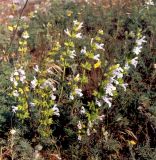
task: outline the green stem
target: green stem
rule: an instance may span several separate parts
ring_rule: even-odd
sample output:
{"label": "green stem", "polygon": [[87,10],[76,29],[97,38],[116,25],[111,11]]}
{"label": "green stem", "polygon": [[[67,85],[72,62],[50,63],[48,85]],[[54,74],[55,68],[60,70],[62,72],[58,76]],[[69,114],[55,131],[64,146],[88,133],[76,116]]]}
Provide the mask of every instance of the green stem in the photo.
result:
{"label": "green stem", "polygon": [[[62,78],[62,82],[64,82],[65,78],[65,71],[66,67],[65,66],[66,62],[64,62],[63,73]],[[58,104],[60,102],[63,92],[63,87],[64,87],[62,83],[60,94],[58,101]]]}

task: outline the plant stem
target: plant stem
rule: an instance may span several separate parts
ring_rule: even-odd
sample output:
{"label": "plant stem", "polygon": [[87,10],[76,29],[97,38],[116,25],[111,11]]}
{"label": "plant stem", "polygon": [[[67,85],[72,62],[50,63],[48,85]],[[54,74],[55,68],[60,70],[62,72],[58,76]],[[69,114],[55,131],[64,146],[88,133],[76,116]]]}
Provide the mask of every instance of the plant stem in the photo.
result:
{"label": "plant stem", "polygon": [[[65,76],[65,71],[66,67],[65,66],[66,62],[64,62],[63,73],[62,77],[62,81],[64,84]],[[64,87],[62,83],[60,94],[58,101],[59,104],[60,101],[63,93],[63,89]]]}

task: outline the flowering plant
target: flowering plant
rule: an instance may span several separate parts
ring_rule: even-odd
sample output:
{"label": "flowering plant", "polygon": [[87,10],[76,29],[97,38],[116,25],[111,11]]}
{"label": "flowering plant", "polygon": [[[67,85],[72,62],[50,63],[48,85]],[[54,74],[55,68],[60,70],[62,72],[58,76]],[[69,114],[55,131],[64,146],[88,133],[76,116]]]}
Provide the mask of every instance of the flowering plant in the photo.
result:
{"label": "flowering plant", "polygon": [[[73,27],[70,31],[68,28],[64,31],[67,36],[66,40],[62,45],[58,42],[51,49],[43,61],[43,65],[41,69],[38,65],[34,65],[31,78],[26,77],[25,69],[29,66],[16,65],[14,72],[11,75],[10,80],[13,84],[12,89],[12,95],[15,99],[17,106],[12,106],[12,110],[20,120],[30,119],[31,123],[36,124],[39,133],[43,136],[48,136],[52,133],[50,127],[53,122],[53,116],[62,116],[59,110],[60,106],[69,105],[78,105],[76,116],[78,121],[77,128],[78,126],[78,139],[80,140],[85,131],[89,136],[93,131],[95,133],[94,124],[104,119],[104,114],[100,115],[103,107],[107,104],[109,108],[112,106],[113,97],[117,95],[117,87],[120,86],[126,91],[127,83],[124,83],[124,74],[128,72],[130,63],[136,67],[138,61],[138,55],[141,51],[142,45],[145,41],[145,37],[139,34],[138,38],[136,40],[136,45],[133,50],[133,52],[137,57],[127,61],[123,67],[119,64],[108,65],[108,63],[105,59],[105,53],[104,44],[102,38],[104,34],[103,30],[99,30],[95,38],[91,38],[87,46],[82,46],[78,49],[77,42],[85,40],[85,36],[82,36],[81,29],[84,23],[73,20]],[[86,87],[91,81],[88,76],[91,71],[96,72],[100,70],[102,78],[97,81],[96,88],[92,89],[91,92],[92,99],[85,104],[82,99],[87,99]],[[30,37],[26,30],[23,34],[24,42],[19,43],[26,46],[26,39]],[[83,121],[80,117],[82,116],[87,118],[87,121]],[[21,54],[23,55],[28,49],[24,49]],[[67,74],[67,69],[72,71]]]}

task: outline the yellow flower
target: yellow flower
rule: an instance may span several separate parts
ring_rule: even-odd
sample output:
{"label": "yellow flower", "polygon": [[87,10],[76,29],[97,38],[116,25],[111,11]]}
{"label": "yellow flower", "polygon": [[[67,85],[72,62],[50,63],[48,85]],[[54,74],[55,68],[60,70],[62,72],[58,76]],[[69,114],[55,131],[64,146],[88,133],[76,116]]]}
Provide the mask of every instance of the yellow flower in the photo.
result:
{"label": "yellow flower", "polygon": [[98,33],[102,35],[104,34],[103,30],[99,30]]}
{"label": "yellow flower", "polygon": [[28,52],[27,51],[27,48],[23,47],[21,48],[19,47],[18,51],[24,53]]}
{"label": "yellow flower", "polygon": [[19,91],[22,95],[24,93],[22,88],[19,88]]}
{"label": "yellow flower", "polygon": [[14,29],[12,26],[8,26],[8,30],[12,32]]}
{"label": "yellow flower", "polygon": [[30,12],[29,15],[30,18],[33,18],[34,16],[34,12]]}
{"label": "yellow flower", "polygon": [[77,74],[74,79],[77,83],[80,79],[80,76],[81,75]]}
{"label": "yellow flower", "polygon": [[66,14],[69,18],[73,13],[72,11],[68,10],[67,9]]}
{"label": "yellow flower", "polygon": [[27,41],[19,41],[19,44],[22,45],[27,45]]}
{"label": "yellow flower", "polygon": [[136,145],[137,142],[133,140],[127,141],[130,143],[128,144],[135,145]]}
{"label": "yellow flower", "polygon": [[94,64],[94,68],[99,68],[101,65],[101,61],[99,60],[98,59],[97,63]]}
{"label": "yellow flower", "polygon": [[15,28],[16,30],[17,25],[12,25],[14,26],[9,26],[7,27],[9,31],[11,31],[12,32]]}

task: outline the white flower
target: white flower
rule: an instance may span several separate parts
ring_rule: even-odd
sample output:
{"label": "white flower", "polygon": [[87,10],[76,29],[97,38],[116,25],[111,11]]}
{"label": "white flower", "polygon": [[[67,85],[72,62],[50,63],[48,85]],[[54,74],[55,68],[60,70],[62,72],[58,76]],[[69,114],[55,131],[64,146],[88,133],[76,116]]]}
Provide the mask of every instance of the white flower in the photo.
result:
{"label": "white flower", "polygon": [[15,79],[13,83],[15,87],[19,84],[18,83]]}
{"label": "white flower", "polygon": [[20,80],[23,84],[26,78],[26,76],[24,75],[22,75],[20,76]]}
{"label": "white flower", "polygon": [[77,26],[77,30],[80,30],[82,28],[83,24],[83,22],[79,22],[76,20],[73,21],[75,27],[76,26]]}
{"label": "white flower", "polygon": [[142,38],[136,40],[136,47],[134,47],[133,52],[134,54],[139,55],[141,52],[142,47],[142,43],[148,42],[144,39],[147,37],[143,36]]}
{"label": "white flower", "polygon": [[29,37],[29,35],[27,31],[24,31],[22,35],[22,36],[24,39],[28,39]]}
{"label": "white flower", "polygon": [[136,67],[138,63],[138,57],[133,58],[130,62],[133,66],[134,64],[134,67]]}
{"label": "white flower", "polygon": [[12,106],[12,110],[15,114],[18,109],[18,107],[16,106]]}
{"label": "white flower", "polygon": [[14,78],[12,74],[11,73],[10,80],[12,83],[14,80]]}
{"label": "white flower", "polygon": [[74,100],[74,97],[71,93],[69,97],[70,100]]}
{"label": "white flower", "polygon": [[67,27],[67,29],[63,31],[69,36],[71,36],[69,29]]}
{"label": "white flower", "polygon": [[19,74],[17,70],[16,71],[15,69],[14,76],[18,76]]}
{"label": "white flower", "polygon": [[82,106],[80,112],[81,114],[85,114],[86,110],[85,110],[84,106]]}
{"label": "white flower", "polygon": [[73,22],[74,26],[79,24],[78,20],[73,20]]}
{"label": "white flower", "polygon": [[113,78],[117,77],[118,78],[122,78],[123,76],[123,69],[120,67],[116,68],[113,72],[114,76],[113,74]]}
{"label": "white flower", "polygon": [[100,108],[101,106],[101,102],[97,100],[96,99],[96,103]]}
{"label": "white flower", "polygon": [[82,54],[86,54],[86,47],[85,45],[83,49],[81,49],[80,53]]}
{"label": "white flower", "polygon": [[13,83],[15,87],[19,84],[18,83],[14,77],[13,78],[13,73],[10,78],[10,81],[13,82]]}
{"label": "white flower", "polygon": [[133,52],[135,55],[139,55],[141,52],[142,46],[136,46],[135,48],[134,46]]}
{"label": "white flower", "polygon": [[114,87],[113,84],[109,83],[110,84],[107,84],[106,88],[105,86],[106,94],[107,94],[111,96],[113,96],[113,93],[116,89],[115,85]]}
{"label": "white flower", "polygon": [[82,33],[78,33],[74,36],[77,38],[81,39],[82,37]]}
{"label": "white flower", "polygon": [[77,125],[78,129],[81,130],[82,129],[82,125],[80,121],[79,121]]}
{"label": "white flower", "polygon": [[51,68],[48,68],[47,71],[47,73],[52,74],[54,73],[52,71]]}
{"label": "white flower", "polygon": [[34,80],[31,81],[31,86],[34,90],[36,88],[37,84],[37,80],[35,76],[34,75]]}
{"label": "white flower", "polygon": [[80,135],[78,135],[78,140],[81,141],[82,140],[82,136]]}
{"label": "white flower", "polygon": [[9,19],[13,19],[15,17],[13,15],[9,15],[8,17]]}
{"label": "white flower", "polygon": [[56,89],[53,85],[52,91],[55,92],[56,90]]}
{"label": "white flower", "polygon": [[100,115],[102,116],[98,116],[98,119],[101,121],[104,119],[105,115]]}
{"label": "white flower", "polygon": [[56,98],[56,96],[52,94],[51,97],[52,100],[55,100]]}
{"label": "white flower", "polygon": [[43,147],[41,144],[39,144],[35,146],[35,150],[40,151],[44,148]]}
{"label": "white flower", "polygon": [[112,77],[110,79],[111,84],[112,83],[114,83],[118,85],[119,83],[117,80]]}
{"label": "white flower", "polygon": [[126,87],[129,85],[126,83],[120,85],[124,88],[124,91],[126,91]]}
{"label": "white flower", "polygon": [[15,135],[16,131],[15,129],[11,129],[10,131],[11,135]]}
{"label": "white flower", "polygon": [[13,96],[16,97],[20,96],[19,95],[18,91],[16,90],[13,91]]}
{"label": "white flower", "polygon": [[147,42],[145,39],[147,37],[143,36],[142,38],[136,40],[136,44],[139,46],[143,45],[141,44]]}
{"label": "white flower", "polygon": [[75,59],[73,58],[77,55],[75,53],[77,52],[74,50],[70,52],[70,58]]}
{"label": "white flower", "polygon": [[100,43],[95,43],[97,49],[99,49],[104,50],[103,46],[105,45],[103,43],[99,44]]}
{"label": "white flower", "polygon": [[79,23],[79,24],[77,28],[77,30],[80,30],[83,26],[83,22]]}
{"label": "white flower", "polygon": [[124,70],[129,70],[130,67],[127,62],[124,67]]}
{"label": "white flower", "polygon": [[24,67],[20,67],[18,70],[19,76],[20,76],[20,80],[23,84],[26,78],[25,73],[25,72],[23,68]]}
{"label": "white flower", "polygon": [[55,104],[52,109],[53,111],[53,115],[61,116],[60,115],[59,110],[56,104]]}
{"label": "white flower", "polygon": [[112,101],[111,103],[112,99],[112,98],[109,97],[109,98],[105,96],[104,98],[103,96],[103,99],[108,105],[110,108],[112,105]]}
{"label": "white flower", "polygon": [[28,19],[28,17],[24,16],[22,16],[21,19],[25,21],[29,20]]}
{"label": "white flower", "polygon": [[24,74],[20,74],[20,81],[23,82],[25,82],[23,81],[27,78],[26,77]]}
{"label": "white flower", "polygon": [[39,87],[43,89],[45,89],[43,88],[50,87],[52,90],[53,88],[53,81],[49,78],[50,79],[45,80],[41,86]]}
{"label": "white flower", "polygon": [[18,69],[19,74],[21,75],[25,75],[25,70],[24,72],[23,67],[19,68],[21,69]]}
{"label": "white flower", "polygon": [[98,54],[94,56],[93,59],[99,61],[100,55],[101,54]]}
{"label": "white flower", "polygon": [[82,90],[77,88],[75,89],[75,93],[81,97],[83,96]]}
{"label": "white flower", "polygon": [[31,102],[30,101],[30,106],[33,107],[35,107],[35,103]]}
{"label": "white flower", "polygon": [[90,130],[91,129],[87,128],[87,135],[90,136],[91,135]]}
{"label": "white flower", "polygon": [[40,66],[36,65],[32,68],[36,71],[34,72],[39,72],[39,67]]}

